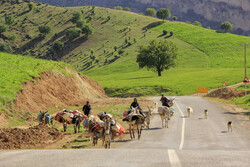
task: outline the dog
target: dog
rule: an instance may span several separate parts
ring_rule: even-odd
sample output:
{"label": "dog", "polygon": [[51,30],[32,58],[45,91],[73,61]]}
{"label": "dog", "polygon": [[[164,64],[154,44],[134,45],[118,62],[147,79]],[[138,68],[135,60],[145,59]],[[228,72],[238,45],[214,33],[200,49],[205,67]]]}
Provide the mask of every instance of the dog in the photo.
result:
{"label": "dog", "polygon": [[208,110],[204,110],[205,118],[206,120],[208,115]]}
{"label": "dog", "polygon": [[228,127],[228,133],[230,130],[230,128],[232,133],[232,121],[230,121],[227,123]]}
{"label": "dog", "polygon": [[189,118],[191,115],[192,112],[193,114],[193,109],[190,107],[187,108],[188,116]]}

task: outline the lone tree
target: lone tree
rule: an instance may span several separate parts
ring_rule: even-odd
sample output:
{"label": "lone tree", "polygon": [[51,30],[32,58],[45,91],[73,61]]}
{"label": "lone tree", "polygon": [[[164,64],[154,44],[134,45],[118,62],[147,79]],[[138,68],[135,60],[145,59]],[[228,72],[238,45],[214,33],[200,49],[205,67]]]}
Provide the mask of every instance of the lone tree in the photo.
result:
{"label": "lone tree", "polygon": [[220,28],[226,32],[233,29],[233,24],[229,23],[231,22],[225,21],[227,22],[222,23],[220,27]]}
{"label": "lone tree", "polygon": [[43,26],[39,26],[39,32],[44,36],[50,33],[51,29],[51,27],[47,25],[41,25]]}
{"label": "lone tree", "polygon": [[8,29],[8,26],[3,24],[0,24],[0,36],[4,31],[5,33]]}
{"label": "lone tree", "polygon": [[151,40],[148,46],[140,46],[139,53],[137,56],[137,61],[135,61],[139,64],[139,68],[143,68],[146,66],[148,70],[152,70],[153,71],[158,72],[158,76],[161,76],[161,72],[164,70],[167,70],[176,65],[175,59],[177,58],[177,50],[178,50],[176,46],[173,42],[169,41],[164,41],[156,42],[156,40]]}
{"label": "lone tree", "polygon": [[178,19],[178,17],[174,16],[172,17],[172,21],[177,21]]}
{"label": "lone tree", "polygon": [[163,8],[161,8],[157,13],[157,18],[162,19],[164,23],[165,18],[166,19],[171,17],[171,13],[169,9]]}
{"label": "lone tree", "polygon": [[145,14],[145,15],[154,17],[156,14],[156,10],[153,8],[147,8]]}
{"label": "lone tree", "polygon": [[6,15],[5,18],[5,24],[10,25],[12,25],[14,22],[15,21],[13,16],[9,15]]}
{"label": "lone tree", "polygon": [[74,27],[76,28],[71,28],[66,31],[66,35],[70,41],[71,40],[72,40],[80,36],[81,29]]}

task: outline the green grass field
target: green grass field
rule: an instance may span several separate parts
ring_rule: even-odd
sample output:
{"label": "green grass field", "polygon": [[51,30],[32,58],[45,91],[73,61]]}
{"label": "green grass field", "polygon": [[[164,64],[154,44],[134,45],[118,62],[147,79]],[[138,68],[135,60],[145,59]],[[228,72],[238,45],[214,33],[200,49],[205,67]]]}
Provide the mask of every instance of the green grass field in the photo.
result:
{"label": "green grass field", "polygon": [[40,77],[39,76],[42,72],[55,70],[60,72],[64,74],[68,74],[65,70],[65,66],[70,66],[65,63],[61,62],[60,63],[52,61],[43,60],[39,59],[35,59],[31,57],[26,57],[18,55],[9,54],[0,52],[0,75],[1,79],[0,86],[0,106],[5,105],[7,104],[5,103],[11,102],[15,99],[16,95],[22,87],[21,83],[25,82],[28,80],[32,80],[36,77]]}

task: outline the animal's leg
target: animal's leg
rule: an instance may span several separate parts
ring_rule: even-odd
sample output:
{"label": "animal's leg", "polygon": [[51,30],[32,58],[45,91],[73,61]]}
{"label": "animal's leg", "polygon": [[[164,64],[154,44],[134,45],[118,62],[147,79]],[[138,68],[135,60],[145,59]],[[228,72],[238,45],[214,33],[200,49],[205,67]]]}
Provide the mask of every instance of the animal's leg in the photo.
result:
{"label": "animal's leg", "polygon": [[129,127],[129,131],[131,139],[133,139],[132,136],[132,129],[130,128],[132,128],[130,124]]}
{"label": "animal's leg", "polygon": [[67,127],[67,123],[65,121],[63,124],[64,132],[66,132]]}

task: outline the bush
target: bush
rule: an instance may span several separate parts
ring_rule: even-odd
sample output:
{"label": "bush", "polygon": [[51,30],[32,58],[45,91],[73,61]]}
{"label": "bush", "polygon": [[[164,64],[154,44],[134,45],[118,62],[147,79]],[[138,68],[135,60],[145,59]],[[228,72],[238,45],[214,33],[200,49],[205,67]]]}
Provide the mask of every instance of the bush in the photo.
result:
{"label": "bush", "polygon": [[115,6],[114,9],[119,10],[123,10],[123,7],[119,6]]}
{"label": "bush", "polygon": [[229,23],[231,22],[225,21],[227,22],[222,23],[220,27],[220,28],[226,32],[233,29],[233,24]]}
{"label": "bush", "polygon": [[81,12],[77,11],[75,13],[74,11],[72,18],[71,17],[71,22],[75,24],[75,22],[76,24],[78,20],[81,20]]}
{"label": "bush", "polygon": [[41,25],[43,26],[39,26],[39,32],[43,35],[49,34],[51,31],[51,27],[47,25]]}
{"label": "bush", "polygon": [[77,27],[82,28],[84,24],[85,26],[86,22],[86,21],[82,19],[78,20],[77,19],[76,25]]}
{"label": "bush", "polygon": [[29,3],[28,6],[30,12],[33,8],[33,4]]}
{"label": "bush", "polygon": [[0,34],[2,34],[2,33],[7,31],[8,30],[8,26],[4,24],[0,24]]}
{"label": "bush", "polygon": [[167,35],[168,31],[167,33],[167,30],[163,30],[163,34],[166,35]]}
{"label": "bush", "polygon": [[56,41],[55,43],[54,41],[53,48],[54,50],[58,51],[63,49],[64,45],[61,41]]}
{"label": "bush", "polygon": [[8,35],[8,40],[14,41],[17,37],[17,35],[13,33],[12,33]]}
{"label": "bush", "polygon": [[119,56],[120,55],[124,53],[125,51],[121,49],[121,50],[118,51]]}
{"label": "bush", "polygon": [[0,42],[0,51],[5,52],[11,52],[12,49],[11,48],[9,44],[4,42]]}
{"label": "bush", "polygon": [[196,21],[192,24],[196,26],[202,27],[202,24],[198,21]]}
{"label": "bush", "polygon": [[146,11],[145,15],[154,17],[156,14],[156,10],[153,8],[147,8]]}
{"label": "bush", "polygon": [[124,11],[131,11],[131,9],[127,7],[126,8],[125,6]]}
{"label": "bush", "polygon": [[93,34],[94,30],[93,32],[93,27],[89,24],[84,25],[81,29],[83,34],[84,34],[88,35]]}
{"label": "bush", "polygon": [[15,22],[14,17],[10,15],[6,15],[5,18],[5,24],[10,25],[11,25]]}
{"label": "bush", "polygon": [[68,39],[72,40],[80,36],[81,30],[78,28],[71,28],[66,31],[66,35]]}
{"label": "bush", "polygon": [[174,32],[172,30],[170,33],[170,36],[173,36],[174,34]]}
{"label": "bush", "polygon": [[178,17],[174,16],[172,17],[172,21],[177,21],[178,19]]}

